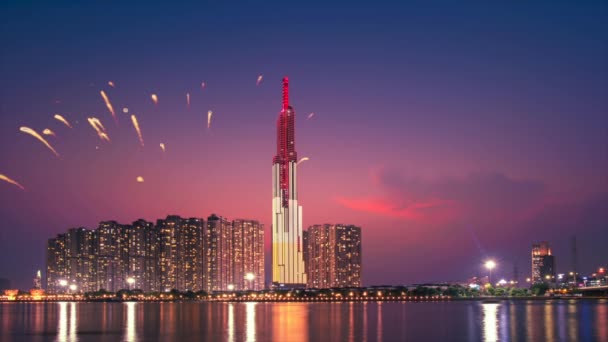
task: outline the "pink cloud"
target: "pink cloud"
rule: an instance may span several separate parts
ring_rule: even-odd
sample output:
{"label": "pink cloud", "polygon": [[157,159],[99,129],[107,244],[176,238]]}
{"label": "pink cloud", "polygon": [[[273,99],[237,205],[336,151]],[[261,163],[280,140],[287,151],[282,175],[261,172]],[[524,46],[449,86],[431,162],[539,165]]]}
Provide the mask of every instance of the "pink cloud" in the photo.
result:
{"label": "pink cloud", "polygon": [[365,212],[419,222],[436,223],[446,222],[455,217],[457,211],[455,202],[446,200],[436,199],[420,202],[413,202],[406,205],[398,205],[395,201],[379,198],[353,198],[339,197],[335,200],[340,204],[350,209]]}

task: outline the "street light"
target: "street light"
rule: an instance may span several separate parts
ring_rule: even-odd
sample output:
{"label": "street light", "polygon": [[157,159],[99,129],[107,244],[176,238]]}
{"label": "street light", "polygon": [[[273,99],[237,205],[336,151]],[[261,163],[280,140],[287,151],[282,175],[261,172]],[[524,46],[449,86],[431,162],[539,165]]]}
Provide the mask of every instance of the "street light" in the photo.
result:
{"label": "street light", "polygon": [[228,291],[233,291],[235,287],[234,286],[233,284],[228,284],[227,287]]}
{"label": "street light", "polygon": [[128,277],[127,280],[126,280],[129,286],[129,290],[132,290],[132,285],[137,281],[132,277]]}
{"label": "street light", "polygon": [[69,287],[70,291],[75,292],[77,289],[77,285],[75,284],[71,284]]}
{"label": "street light", "polygon": [[255,275],[253,273],[249,272],[250,273],[246,273],[245,278],[245,279],[249,281],[249,289],[252,290],[252,283],[255,278]]}
{"label": "street light", "polygon": [[492,270],[496,267],[496,263],[492,260],[489,260],[485,262],[485,267],[489,270],[490,274],[489,277],[489,281],[490,285],[492,283],[491,279],[492,275]]}

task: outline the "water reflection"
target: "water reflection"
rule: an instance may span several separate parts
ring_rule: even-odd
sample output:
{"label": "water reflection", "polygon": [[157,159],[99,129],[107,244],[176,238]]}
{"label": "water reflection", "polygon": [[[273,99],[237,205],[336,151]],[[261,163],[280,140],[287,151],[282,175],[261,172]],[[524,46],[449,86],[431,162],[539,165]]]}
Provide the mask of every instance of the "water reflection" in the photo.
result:
{"label": "water reflection", "polygon": [[483,341],[498,341],[498,322],[497,315],[500,304],[492,303],[482,303],[483,311]]}
{"label": "water reflection", "polygon": [[458,338],[475,341],[539,341],[608,340],[608,302],[587,300],[556,300],[550,301],[535,300],[531,301],[506,301],[499,304],[462,301],[441,303],[433,302],[399,302],[301,303],[206,303],[192,302],[170,303],[0,303],[0,341],[38,340],[67,342],[79,340],[120,341],[162,340],[167,341],[307,341],[374,341],[387,340],[440,341]]}
{"label": "water reflection", "polygon": [[280,303],[272,306],[273,330],[273,336],[272,340],[277,341],[290,341],[295,342],[308,340],[308,314],[306,304],[300,303]]}
{"label": "water reflection", "polygon": [[608,341],[608,301],[602,301],[599,305],[597,309],[596,319],[597,335],[599,341]]}
{"label": "water reflection", "polygon": [[246,306],[246,341],[251,342],[256,341],[256,321],[255,317],[256,303],[253,302],[249,302],[245,304]]}
{"label": "water reflection", "polygon": [[[58,342],[71,342],[77,340],[77,303],[71,302],[72,303],[62,302],[56,303],[59,307],[59,317],[57,327]],[[68,312],[70,317],[68,318]]]}
{"label": "water reflection", "polygon": [[234,304],[232,303],[228,303],[228,321],[227,326],[228,324],[227,332],[228,330],[228,336],[227,340],[230,342],[234,342]]}
{"label": "water reflection", "polygon": [[382,322],[382,304],[383,303],[379,302],[377,304],[377,341],[381,341],[383,340],[382,331],[383,333]]}
{"label": "water reflection", "polygon": [[125,305],[127,309],[127,313],[126,326],[124,340],[129,342],[133,342],[138,340],[136,326],[137,322],[136,321],[136,307],[137,303],[133,302],[126,302]]}

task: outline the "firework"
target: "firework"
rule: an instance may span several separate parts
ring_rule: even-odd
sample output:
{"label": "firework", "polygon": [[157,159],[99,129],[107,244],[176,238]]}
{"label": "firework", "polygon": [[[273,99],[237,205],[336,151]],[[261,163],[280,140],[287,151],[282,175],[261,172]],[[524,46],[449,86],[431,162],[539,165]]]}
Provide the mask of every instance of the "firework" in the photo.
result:
{"label": "firework", "polygon": [[136,180],[138,183],[142,183],[144,182],[144,178],[142,176],[138,176],[137,175]]}
{"label": "firework", "polygon": [[160,145],[161,150],[164,152],[165,152],[165,144],[161,142]]}
{"label": "firework", "polygon": [[56,136],[54,132],[51,130],[47,128],[45,129],[44,129],[42,133],[45,135]]}
{"label": "firework", "polygon": [[309,159],[309,157],[303,157],[296,163],[298,164],[302,163],[302,162],[310,160]]}
{"label": "firework", "polygon": [[209,129],[211,124],[211,120],[213,113],[210,109],[208,112],[207,121],[207,128]]}
{"label": "firework", "polygon": [[25,188],[20,184],[16,181],[2,174],[0,174],[0,180],[2,180],[14,185],[18,187],[23,190],[25,190]]}
{"label": "firework", "polygon": [[102,90],[100,93],[108,109],[115,121],[116,123],[117,121],[117,119],[112,105],[104,91]]}
{"label": "firework", "polygon": [[65,124],[67,127],[72,128],[71,124],[62,116],[59,114],[55,114],[54,117],[57,120]]}
{"label": "firework", "polygon": [[123,113],[127,114],[129,110],[127,110],[129,109],[125,107],[122,109]]}
{"label": "firework", "polygon": [[151,98],[155,105],[159,104],[158,103],[158,96],[155,94],[151,94]]}
{"label": "firework", "polygon": [[206,84],[203,80],[203,82],[201,82],[201,88],[202,90],[206,88]]}
{"label": "firework", "polygon": [[135,115],[131,115],[132,122],[135,129],[138,135],[141,146],[143,147],[144,145],[143,137],[138,123],[137,119]]}
{"label": "firework", "polygon": [[259,86],[263,79],[263,75],[261,74],[257,77],[256,86]]}
{"label": "firework", "polygon": [[316,114],[313,112],[309,114],[307,118],[307,120],[309,120]]}
{"label": "firework", "polygon": [[96,132],[101,140],[106,140],[104,141],[110,142],[110,140],[105,128],[101,122],[100,121],[100,120],[94,117],[89,117],[91,118],[87,118],[87,119],[89,123]]}
{"label": "firework", "polygon": [[48,148],[58,157],[60,157],[60,156],[54,148],[41,136],[35,131],[30,128],[23,126],[21,128],[20,126],[20,131],[30,135],[32,136],[41,142]]}
{"label": "firework", "polygon": [[190,95],[188,92],[186,95],[186,99],[188,108],[190,107]]}
{"label": "firework", "polygon": [[108,81],[108,85],[113,88],[115,87],[115,85],[113,81]]}

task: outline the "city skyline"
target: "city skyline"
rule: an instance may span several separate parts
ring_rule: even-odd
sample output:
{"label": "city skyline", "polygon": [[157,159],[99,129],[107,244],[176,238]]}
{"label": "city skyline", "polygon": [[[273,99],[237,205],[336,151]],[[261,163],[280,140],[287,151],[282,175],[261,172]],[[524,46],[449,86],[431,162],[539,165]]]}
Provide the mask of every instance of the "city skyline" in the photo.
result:
{"label": "city skyline", "polygon": [[[330,6],[320,11],[313,6],[289,4],[195,5],[179,8],[162,5],[53,5],[3,4],[0,13],[4,46],[0,68],[0,173],[18,181],[24,188],[0,181],[0,278],[8,278],[15,287],[29,288],[35,271],[44,267],[47,238],[73,227],[93,227],[109,217],[124,222],[168,216],[201,217],[211,212],[257,220],[265,226],[266,246],[270,246],[271,194],[269,157],[275,148],[276,114],[282,103],[277,91],[284,74],[292,80],[290,104],[297,109],[298,156],[310,158],[298,166],[298,201],[305,205],[302,226],[340,222],[365,228],[364,284],[396,284],[463,279],[476,274],[485,275],[484,260],[497,260],[495,272],[510,275],[517,264],[521,281],[530,275],[530,245],[536,241],[550,241],[558,273],[567,273],[575,262],[582,275],[607,262],[602,242],[608,240],[607,107],[608,77],[605,6],[594,4],[478,4],[437,6],[405,4]],[[55,135],[44,135],[60,157],[19,128],[50,129]],[[105,131],[94,130],[87,118],[99,118]],[[571,258],[571,237],[577,240],[577,258]],[[66,117],[72,128],[53,118],[56,113]]]}
{"label": "city skyline", "polygon": [[153,223],[140,219],[130,224],[121,224],[112,220],[100,222],[96,229],[72,228],[48,240],[46,267],[46,290],[51,294],[64,293],[69,290],[74,293],[83,293],[103,290],[113,292],[125,289],[137,289],[147,292],[168,292],[173,290],[199,292],[261,290],[266,287],[265,270],[264,226],[255,220],[237,219],[231,221],[212,213],[206,220],[202,218],[183,218],[177,215],[170,215]]}

